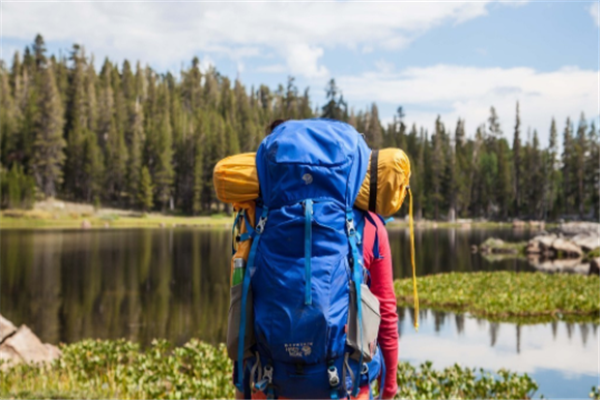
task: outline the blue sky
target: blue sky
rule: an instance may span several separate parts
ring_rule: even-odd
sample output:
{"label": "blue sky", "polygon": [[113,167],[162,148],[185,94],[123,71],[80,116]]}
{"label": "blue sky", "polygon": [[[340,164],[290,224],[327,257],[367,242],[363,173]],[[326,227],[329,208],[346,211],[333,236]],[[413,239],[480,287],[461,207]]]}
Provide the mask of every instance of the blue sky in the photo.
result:
{"label": "blue sky", "polygon": [[292,74],[301,90],[310,86],[314,106],[324,103],[324,87],[329,78],[335,78],[349,105],[357,111],[377,102],[383,122],[390,121],[397,107],[403,105],[408,123],[415,123],[431,130],[437,113],[452,130],[458,117],[465,118],[468,132],[472,134],[478,125],[485,122],[491,104],[497,108],[505,134],[511,137],[516,100],[520,102],[524,129],[536,127],[545,145],[550,119],[554,116],[562,130],[567,115],[577,121],[582,110],[588,119],[598,118],[599,25],[597,1],[540,2],[536,1],[494,2],[490,1],[417,3],[349,2],[296,3],[292,2],[214,3],[101,3],[25,3],[17,2],[2,3],[2,57],[10,61],[13,53],[30,43],[37,32],[44,34],[50,52],[68,51],[72,43],[79,42],[95,55],[97,65],[106,56],[120,62],[126,57],[146,63],[159,71],[177,71],[195,56],[232,78],[238,76],[247,87],[263,83],[275,88]]}

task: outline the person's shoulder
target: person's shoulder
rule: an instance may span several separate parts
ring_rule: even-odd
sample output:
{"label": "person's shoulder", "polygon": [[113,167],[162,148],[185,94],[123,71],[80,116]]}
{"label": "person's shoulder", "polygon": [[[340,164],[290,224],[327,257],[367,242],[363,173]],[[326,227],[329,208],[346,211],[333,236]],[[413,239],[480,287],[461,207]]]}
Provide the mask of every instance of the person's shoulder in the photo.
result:
{"label": "person's shoulder", "polygon": [[385,229],[385,224],[381,216],[373,212],[369,211],[368,210],[368,214],[369,218],[366,218],[366,223],[370,224],[371,225],[376,224],[374,225],[377,229],[377,230],[381,229]]}

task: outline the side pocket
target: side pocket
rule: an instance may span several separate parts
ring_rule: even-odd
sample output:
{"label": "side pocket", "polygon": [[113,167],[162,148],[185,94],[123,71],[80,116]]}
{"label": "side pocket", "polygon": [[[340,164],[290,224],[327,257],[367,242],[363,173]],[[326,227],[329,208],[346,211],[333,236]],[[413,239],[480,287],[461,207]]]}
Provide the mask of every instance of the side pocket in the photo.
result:
{"label": "side pocket", "polygon": [[[230,359],[237,361],[238,355],[239,330],[240,325],[242,290],[243,284],[234,285],[230,290],[230,305],[228,317],[227,346],[227,351]],[[251,350],[255,343],[254,330],[253,324],[254,320],[253,311],[252,290],[250,286],[248,293],[246,307],[246,323],[244,349],[244,359],[252,355]]]}
{"label": "side pocket", "polygon": [[[363,362],[370,362],[375,354],[377,349],[377,340],[379,327],[381,319],[379,304],[378,300],[372,293],[367,285],[361,283],[362,319],[362,338]],[[358,322],[356,306],[356,291],[353,283],[350,287],[350,298],[348,324],[347,344],[356,351],[351,354],[351,358],[359,361],[360,353],[360,332],[358,328]]]}

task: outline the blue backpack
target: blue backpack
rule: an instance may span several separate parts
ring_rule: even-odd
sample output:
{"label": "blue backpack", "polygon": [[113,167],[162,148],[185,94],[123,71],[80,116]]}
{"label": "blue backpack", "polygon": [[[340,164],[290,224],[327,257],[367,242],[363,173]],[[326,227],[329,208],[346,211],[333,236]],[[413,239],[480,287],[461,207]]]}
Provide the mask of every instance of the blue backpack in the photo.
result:
{"label": "blue backpack", "polygon": [[368,168],[370,151],[363,137],[350,125],[335,120],[314,119],[284,122],[262,141],[255,158],[260,186],[260,194],[256,210],[257,222],[245,239],[253,240],[241,289],[241,311],[239,326],[239,338],[234,379],[239,390],[250,388],[267,392],[267,397],[310,398],[342,398],[359,393],[359,387],[377,377],[383,364],[376,342],[379,323],[379,303],[364,283],[361,232],[365,214],[353,206]]}

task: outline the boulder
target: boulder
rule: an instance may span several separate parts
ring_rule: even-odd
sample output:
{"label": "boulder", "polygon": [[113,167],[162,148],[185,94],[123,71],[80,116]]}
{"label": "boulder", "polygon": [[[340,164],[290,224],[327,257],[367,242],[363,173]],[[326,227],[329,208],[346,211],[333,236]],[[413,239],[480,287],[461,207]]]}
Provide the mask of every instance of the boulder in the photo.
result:
{"label": "boulder", "polygon": [[535,229],[544,230],[545,228],[545,222],[543,221],[535,221],[531,220],[533,221],[529,221],[529,224],[530,228]]}
{"label": "boulder", "polygon": [[529,241],[535,241],[539,243],[540,248],[544,250],[547,249],[551,249],[552,247],[553,242],[557,239],[557,235],[551,234],[549,235],[538,236]]}
{"label": "boulder", "polygon": [[525,228],[526,225],[524,221],[518,220],[514,220],[512,224],[513,229],[521,229]]}
{"label": "boulder", "polygon": [[5,339],[14,334],[17,330],[17,329],[12,323],[12,322],[6,319],[1,315],[0,316],[0,344],[4,342]]}
{"label": "boulder", "polygon": [[578,257],[582,255],[582,251],[580,247],[568,240],[562,238],[558,238],[552,243],[552,247],[555,251],[564,253],[562,254],[570,257],[574,256]]}
{"label": "boulder", "polygon": [[529,242],[526,248],[526,253],[529,254],[538,254],[542,252],[542,250],[540,247],[540,242],[533,240]]}
{"label": "boulder", "polygon": [[599,247],[600,247],[600,236],[591,234],[579,234],[569,239],[573,242],[573,243],[580,247],[585,251],[590,251]]}
{"label": "boulder", "polygon": [[10,349],[20,356],[23,361],[28,363],[47,362],[51,361],[60,356],[60,351],[57,349],[51,349],[42,343],[38,337],[26,326],[22,325],[17,331],[16,333],[5,340],[0,347],[6,349]]}
{"label": "boulder", "polygon": [[583,263],[581,258],[574,259],[566,259],[548,260],[541,262],[535,262],[538,260],[532,261],[535,259],[529,259],[531,265],[535,268],[542,271],[547,272],[555,273],[566,272],[575,272],[585,274],[587,274],[589,269],[589,264]]}
{"label": "boulder", "polygon": [[592,222],[571,222],[567,223],[561,223],[558,229],[561,233],[567,236],[572,236],[580,234],[600,235],[600,223]]}
{"label": "boulder", "polygon": [[3,338],[0,342],[0,359],[5,362],[1,364],[3,369],[7,368],[14,364],[22,362],[31,363],[50,362],[60,357],[62,352],[56,346],[49,344],[43,344],[40,340],[27,326],[23,325],[15,330],[13,324],[0,315],[0,324]]}
{"label": "boulder", "polygon": [[81,224],[81,229],[88,229],[92,228],[92,225],[90,221],[86,219],[84,219]]}

